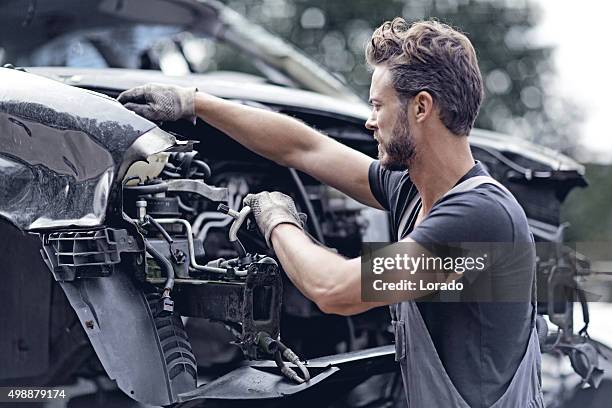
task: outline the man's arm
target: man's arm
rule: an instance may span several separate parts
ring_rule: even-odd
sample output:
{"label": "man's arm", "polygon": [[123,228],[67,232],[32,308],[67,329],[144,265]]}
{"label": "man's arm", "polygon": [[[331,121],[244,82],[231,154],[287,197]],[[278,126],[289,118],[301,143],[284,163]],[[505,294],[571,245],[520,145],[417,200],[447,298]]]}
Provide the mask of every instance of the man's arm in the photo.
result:
{"label": "man's arm", "polygon": [[119,95],[118,100],[129,109],[150,120],[157,121],[174,121],[185,118],[195,123],[196,115],[222,131],[241,144],[263,156],[284,166],[296,168],[337,189],[365,204],[377,208],[382,208],[370,190],[368,177],[369,167],[373,159],[326,136],[297,120],[285,115],[224,100],[202,92],[196,92],[196,88],[187,88],[161,84],[148,84],[127,90]]}
{"label": "man's arm", "polygon": [[[417,290],[405,292],[386,291],[384,302],[363,302],[361,294],[361,258],[346,259],[314,243],[303,231],[294,202],[290,197],[278,192],[262,192],[257,194],[248,194],[243,204],[250,207],[259,228],[265,237],[268,244],[272,246],[283,268],[294,285],[307,297],[316,303],[324,312],[346,315],[357,314],[372,308],[428,295],[433,291]],[[415,271],[407,272],[403,270],[396,271],[402,279],[409,279],[413,281],[435,282],[446,281],[448,277],[422,265],[422,269],[417,266]],[[429,254],[427,250],[407,237],[402,242],[414,243],[407,246],[397,242],[386,249],[386,254],[400,253],[415,259]]]}
{"label": "man's arm", "polygon": [[361,302],[361,258],[346,259],[314,243],[298,228],[290,224],[280,224],[272,231],[271,240],[275,252],[288,277],[304,296],[316,303],[323,312],[342,315],[352,315],[364,312],[372,308],[386,305],[394,302]]}
{"label": "man's arm", "polygon": [[326,136],[297,120],[285,115],[224,100],[198,91],[195,97],[195,112],[201,119],[222,131],[247,148],[281,165],[298,169],[312,176],[320,181],[337,189],[365,204],[380,209],[380,205],[371,192],[368,179],[368,171],[373,159]]}
{"label": "man's arm", "polygon": [[[275,252],[286,274],[297,288],[308,298],[314,302],[323,312],[342,315],[352,315],[364,312],[372,308],[415,299],[432,294],[437,290],[420,289],[421,285],[417,284],[416,289],[409,291],[385,291],[385,301],[375,302],[362,302],[361,282],[361,258],[346,259],[312,242],[299,227],[289,224],[280,224],[272,230],[271,241]],[[418,269],[412,274],[405,272],[405,278],[415,283],[422,282],[425,288],[428,283],[448,283],[461,277],[457,274],[442,275],[433,270]],[[411,257],[418,258],[429,252],[417,244],[409,237],[397,243],[390,246],[392,247],[411,242],[409,246],[403,245],[398,253],[402,252]],[[389,253],[395,253],[393,249],[389,249]]]}

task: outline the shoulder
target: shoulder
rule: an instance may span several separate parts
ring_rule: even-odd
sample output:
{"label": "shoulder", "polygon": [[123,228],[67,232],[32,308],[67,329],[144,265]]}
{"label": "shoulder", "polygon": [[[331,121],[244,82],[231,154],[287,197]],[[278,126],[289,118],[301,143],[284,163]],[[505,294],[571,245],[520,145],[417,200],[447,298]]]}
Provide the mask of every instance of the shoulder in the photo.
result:
{"label": "shoulder", "polygon": [[432,208],[432,213],[439,211],[453,211],[463,209],[463,216],[473,215],[477,215],[489,217],[498,217],[511,219],[511,215],[510,210],[514,210],[516,206],[520,207],[516,200],[512,195],[496,186],[491,184],[482,184],[469,191],[457,194],[453,194],[444,198]]}

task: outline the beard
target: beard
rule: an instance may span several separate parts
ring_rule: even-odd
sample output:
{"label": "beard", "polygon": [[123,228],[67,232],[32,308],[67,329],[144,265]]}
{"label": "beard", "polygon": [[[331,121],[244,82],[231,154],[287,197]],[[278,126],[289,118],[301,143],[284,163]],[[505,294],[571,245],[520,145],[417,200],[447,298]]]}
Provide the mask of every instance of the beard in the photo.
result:
{"label": "beard", "polygon": [[411,164],[415,155],[415,145],[413,137],[410,131],[408,116],[406,112],[402,111],[398,116],[390,137],[388,141],[379,141],[379,152],[378,157],[381,163],[381,166],[387,169],[395,171],[400,171],[409,170]]}

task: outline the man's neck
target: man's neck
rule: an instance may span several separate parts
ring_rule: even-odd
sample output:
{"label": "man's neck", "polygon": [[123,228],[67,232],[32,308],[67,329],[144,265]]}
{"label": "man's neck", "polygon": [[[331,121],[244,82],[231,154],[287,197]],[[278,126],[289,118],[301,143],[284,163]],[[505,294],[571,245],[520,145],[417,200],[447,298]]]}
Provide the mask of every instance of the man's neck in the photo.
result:
{"label": "man's neck", "polygon": [[468,146],[465,148],[461,146],[454,146],[459,149],[444,149],[444,151],[438,151],[424,152],[416,157],[410,167],[410,177],[419,192],[422,202],[422,210],[426,215],[430,211],[434,204],[447,192],[473,167],[475,163]]}

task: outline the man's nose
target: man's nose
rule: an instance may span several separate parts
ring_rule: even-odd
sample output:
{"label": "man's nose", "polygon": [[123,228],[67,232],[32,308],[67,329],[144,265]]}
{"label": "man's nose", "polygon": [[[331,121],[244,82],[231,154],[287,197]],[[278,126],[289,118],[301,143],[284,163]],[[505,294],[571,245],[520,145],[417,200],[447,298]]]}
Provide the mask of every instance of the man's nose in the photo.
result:
{"label": "man's nose", "polygon": [[377,128],[375,119],[371,116],[370,116],[365,123],[365,126],[368,130],[375,131]]}

